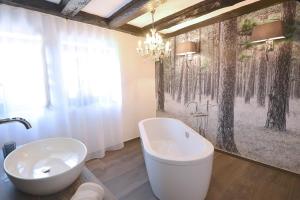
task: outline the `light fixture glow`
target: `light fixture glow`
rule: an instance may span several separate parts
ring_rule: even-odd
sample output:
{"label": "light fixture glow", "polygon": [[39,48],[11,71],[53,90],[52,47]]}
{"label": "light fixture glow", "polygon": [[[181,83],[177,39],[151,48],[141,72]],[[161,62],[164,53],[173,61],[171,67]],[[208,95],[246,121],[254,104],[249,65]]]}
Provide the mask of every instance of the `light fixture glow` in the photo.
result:
{"label": "light fixture glow", "polygon": [[254,27],[251,35],[251,39],[252,43],[255,43],[264,42],[268,40],[274,40],[281,39],[285,38],[284,33],[284,25],[282,21],[275,21],[273,22],[267,23],[260,25],[258,25]]}
{"label": "light fixture glow", "polygon": [[143,45],[141,41],[138,42],[137,53],[142,56],[149,56],[154,57],[154,58],[156,61],[164,57],[168,57],[170,54],[171,50],[169,41],[165,42],[163,40],[161,36],[156,30],[154,27],[154,16],[155,10],[153,10],[151,11],[152,17],[152,28],[150,29],[150,33],[148,33],[147,32],[146,37],[143,43]]}
{"label": "light fixture glow", "polygon": [[273,41],[285,38],[284,33],[284,25],[282,21],[273,21],[275,22],[265,23],[267,24],[258,25],[254,27],[251,36],[251,43],[256,43],[265,42],[266,49],[267,51],[271,51],[274,49],[274,45]]}
{"label": "light fixture glow", "polygon": [[197,44],[195,42],[189,41],[184,41],[186,42],[179,43],[176,49],[176,54],[179,55],[187,55],[197,53],[198,49],[197,51]]}

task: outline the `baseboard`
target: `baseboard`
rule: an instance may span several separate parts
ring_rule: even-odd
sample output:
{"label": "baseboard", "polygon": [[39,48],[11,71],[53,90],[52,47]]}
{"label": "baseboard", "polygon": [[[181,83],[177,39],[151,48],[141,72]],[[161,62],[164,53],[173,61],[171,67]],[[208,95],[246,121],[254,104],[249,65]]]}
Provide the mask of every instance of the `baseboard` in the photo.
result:
{"label": "baseboard", "polygon": [[233,157],[243,160],[257,164],[268,168],[280,171],[284,173],[290,174],[295,176],[299,176],[300,178],[300,174],[295,173],[297,172],[290,171],[286,169],[277,167],[263,163],[255,160],[244,157],[237,154],[231,153],[220,149],[215,147],[215,151],[225,154],[226,154]]}
{"label": "baseboard", "polygon": [[[271,169],[278,170],[284,173],[290,174],[295,176],[299,176],[300,178],[300,174],[295,173],[297,172],[290,171],[286,169],[277,167],[260,162],[255,160],[244,157],[240,155],[228,152],[215,147],[215,151],[225,154],[226,154],[233,157],[250,162],[266,167]],[[128,143],[135,141],[140,139],[140,137],[136,137],[136,138],[131,139],[125,142],[125,144]]]}

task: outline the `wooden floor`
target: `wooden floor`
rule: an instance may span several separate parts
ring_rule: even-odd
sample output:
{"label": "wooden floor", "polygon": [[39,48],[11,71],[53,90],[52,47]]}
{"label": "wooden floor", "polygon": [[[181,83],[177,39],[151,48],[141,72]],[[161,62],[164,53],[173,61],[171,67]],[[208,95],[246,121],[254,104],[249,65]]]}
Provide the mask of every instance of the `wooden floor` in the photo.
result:
{"label": "wooden floor", "polygon": [[[206,200],[300,200],[300,178],[299,176],[283,172],[279,170],[271,168],[231,156],[223,153],[215,152],[214,160],[213,173],[209,191]],[[108,152],[105,158],[92,160],[87,163],[87,167],[91,170],[94,175],[99,178],[116,197],[121,200],[154,200],[156,199],[151,190],[147,175],[140,144],[140,140],[136,139],[126,143],[122,150],[112,152]]]}

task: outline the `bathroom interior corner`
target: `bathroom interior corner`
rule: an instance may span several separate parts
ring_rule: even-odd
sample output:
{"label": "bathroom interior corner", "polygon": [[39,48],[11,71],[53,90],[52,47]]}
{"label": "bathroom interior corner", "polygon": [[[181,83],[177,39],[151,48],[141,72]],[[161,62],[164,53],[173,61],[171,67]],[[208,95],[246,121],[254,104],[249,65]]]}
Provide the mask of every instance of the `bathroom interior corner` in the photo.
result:
{"label": "bathroom interior corner", "polygon": [[295,0],[120,0],[103,1],[93,0],[0,0],[0,148],[0,200],[184,200],[230,200],[234,199],[277,200],[300,200],[300,57],[300,2]]}

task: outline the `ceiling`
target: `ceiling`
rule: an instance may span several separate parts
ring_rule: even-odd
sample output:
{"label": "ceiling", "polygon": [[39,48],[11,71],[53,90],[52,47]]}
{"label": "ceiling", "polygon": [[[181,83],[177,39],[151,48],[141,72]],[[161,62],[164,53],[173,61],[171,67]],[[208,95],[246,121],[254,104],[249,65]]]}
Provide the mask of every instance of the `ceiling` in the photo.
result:
{"label": "ceiling", "polygon": [[[166,2],[162,4],[156,9],[154,17],[154,21],[156,21],[186,8],[194,5],[204,0],[167,0]],[[128,24],[130,24],[141,28],[151,23],[151,13],[149,12],[128,22]]]}
{"label": "ceiling", "polygon": [[[124,6],[128,3],[132,1],[133,0],[113,0],[109,1],[105,0],[91,0],[89,4],[82,9],[82,11],[92,14],[98,15],[98,16],[106,18],[109,17],[118,10]],[[179,11],[186,8],[194,5],[205,0],[166,0],[166,2],[161,4],[156,10],[155,13],[154,20],[156,21]],[[147,25],[151,24],[152,20],[150,11],[128,22],[128,24],[136,26],[140,28],[141,28]],[[48,0],[51,1],[61,1],[59,0]]]}
{"label": "ceiling", "polygon": [[[182,20],[170,27],[164,28],[158,32],[165,34],[169,34],[175,32],[179,30],[207,20],[215,17],[235,10],[249,4],[256,2],[261,0],[245,0],[237,1],[227,0],[225,1],[237,3],[236,4],[215,10],[209,13],[186,20]],[[110,1],[100,0],[92,0],[81,10],[91,14],[97,15],[101,17],[108,18],[117,11],[127,4],[135,0],[114,0]],[[204,1],[209,2],[213,2],[209,0],[165,0],[163,3],[163,0],[151,0],[154,1],[162,1],[162,3],[156,8],[154,17],[154,21],[157,21],[178,12]],[[149,11],[127,22],[127,24],[132,25],[141,29],[148,25],[152,24],[151,14],[149,9]],[[275,0],[268,0],[273,1]]]}
{"label": "ceiling", "polygon": [[62,1],[60,0],[46,0],[46,1],[58,4]]}
{"label": "ceiling", "polygon": [[81,10],[83,11],[92,14],[97,15],[101,17],[107,18],[131,1],[132,0],[92,0]]}
{"label": "ceiling", "polygon": [[50,14],[77,21],[124,32],[139,36],[144,35],[151,27],[151,11],[154,7],[156,9],[154,17],[155,24],[155,28],[166,37],[171,37],[194,29],[199,27],[204,26],[235,17],[277,4],[289,0],[34,0],[36,1],[28,0],[4,0],[3,3],[8,5],[26,8]]}
{"label": "ceiling", "polygon": [[259,1],[260,0],[243,0],[245,1],[235,4],[235,5],[219,9],[210,13],[190,20],[179,24],[166,29],[159,31],[164,34],[171,33],[187,27],[194,24],[202,22],[208,19],[210,19],[219,15],[226,13],[230,11],[232,12],[238,8],[240,8],[246,5]]}

